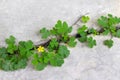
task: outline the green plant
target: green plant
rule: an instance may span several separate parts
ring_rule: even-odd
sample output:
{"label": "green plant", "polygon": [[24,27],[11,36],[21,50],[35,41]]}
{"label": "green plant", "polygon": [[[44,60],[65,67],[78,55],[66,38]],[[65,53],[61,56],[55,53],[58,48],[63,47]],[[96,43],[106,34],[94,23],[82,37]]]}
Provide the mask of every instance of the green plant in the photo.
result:
{"label": "green plant", "polygon": [[90,19],[89,16],[82,16],[81,20],[83,23],[87,23]]}
{"label": "green plant", "polygon": [[88,31],[88,34],[99,35],[99,33],[96,29],[92,28],[91,27]]}
{"label": "green plant", "polygon": [[78,28],[77,32],[80,36],[79,41],[82,42],[86,42],[87,40],[87,31],[88,27],[85,25],[84,25],[80,28]]}
{"label": "green plant", "polygon": [[[40,33],[42,33],[42,36],[48,32],[50,32],[50,36],[52,36],[50,37],[49,36],[45,38],[49,38],[48,37],[50,38],[50,40],[47,44],[47,46],[45,48],[44,52],[37,52],[36,55],[35,53],[33,58],[32,60],[32,64],[36,70],[43,70],[47,65],[58,66],[62,66],[62,65],[64,62],[64,58],[68,57],[70,53],[70,52],[66,46],[65,45],[66,44],[67,44],[71,47],[75,47],[76,43],[75,38],[70,36],[69,34],[72,30],[72,27],[69,27],[67,23],[65,22],[63,22],[59,20],[58,19],[57,24],[54,25],[56,26],[49,30],[47,29],[44,30],[46,30],[44,34],[43,33],[44,28],[40,30]],[[59,43],[63,43],[65,44],[63,45]],[[43,38],[44,40],[44,37],[42,37]]]}
{"label": "green plant", "polygon": [[88,37],[87,40],[87,46],[91,48],[93,48],[93,46],[96,46],[96,39],[95,41],[92,37]]}
{"label": "green plant", "polygon": [[70,53],[66,46],[62,45],[61,46],[60,45],[58,49],[53,51],[49,51],[45,50],[44,52],[37,53],[33,55],[32,64],[36,70],[43,70],[46,66],[50,64],[50,65],[55,66],[62,66],[62,65],[64,62],[64,58],[68,57]]}
{"label": "green plant", "polygon": [[42,33],[42,38],[46,39],[46,38],[50,36],[50,31],[45,28],[42,28],[40,31],[41,35]]}
{"label": "green plant", "polygon": [[9,54],[14,54],[14,53],[17,49],[18,48],[15,43],[15,38],[12,36],[9,37],[11,38],[6,39],[7,47],[7,52],[11,53]]}
{"label": "green plant", "polygon": [[97,30],[93,29],[95,28],[87,29],[89,28],[85,25],[81,26],[83,27],[78,28],[78,32],[77,32],[80,36],[80,38],[78,38],[79,41],[83,43],[84,42],[86,42],[88,47],[91,48],[93,48],[93,46],[96,46],[96,40],[94,40],[92,36],[90,37],[88,37],[88,34],[92,34],[97,35]]}
{"label": "green plant", "polygon": [[[103,31],[102,32],[103,35],[108,35],[109,33],[112,37],[115,36],[113,37],[118,37],[119,39],[120,35],[120,29],[116,29],[118,28],[116,27],[120,22],[120,18],[119,18],[116,16],[114,16],[110,14],[107,15],[109,16],[101,16],[98,20],[98,25],[100,25],[101,26]],[[105,39],[104,44],[110,48],[111,46],[112,48],[113,42],[112,40],[111,40],[106,40]]]}
{"label": "green plant", "polygon": [[75,37],[70,37],[69,41],[66,43],[71,47],[75,47],[77,43],[75,40]]}
{"label": "green plant", "polygon": [[115,17],[110,14],[109,13],[107,17],[105,16],[100,16],[102,17],[98,19],[98,24],[102,27],[103,31],[102,34],[107,35],[110,33],[111,34],[113,35],[111,36],[115,36],[116,34],[116,29],[117,31],[116,27],[118,23],[119,25],[120,21],[120,18],[119,18],[115,16]]}
{"label": "green plant", "polygon": [[67,22],[63,22],[60,20],[58,20],[54,27],[51,29],[42,28],[40,31],[40,32],[42,39],[48,39],[48,41],[44,43],[38,45],[34,45],[32,41],[31,40],[25,41],[19,41],[17,44],[15,40],[16,40],[14,36],[11,36],[5,40],[6,44],[7,44],[6,47],[0,47],[0,69],[7,71],[11,71],[25,68],[27,65],[29,59],[33,59],[31,61],[31,63],[36,70],[42,70],[44,69],[49,65],[53,66],[58,67],[62,66],[64,62],[64,59],[68,57],[70,54],[70,52],[67,46],[71,47],[75,47],[77,44],[77,40],[80,42],[85,43],[89,48],[93,48],[97,43],[95,39],[93,37],[96,35],[102,35],[100,34],[107,35],[111,35],[111,38],[104,41],[102,42],[109,48],[111,48],[112,47],[114,42],[113,43],[112,37],[116,37],[120,38],[120,28],[116,26],[120,23],[120,18],[113,16],[110,14],[107,15],[109,16],[101,16],[98,20],[98,25],[99,25],[101,29],[99,30],[92,28],[87,27],[86,23],[88,22],[90,18],[87,16],[82,16],[81,20],[84,24],[83,25],[78,27],[77,31],[78,32],[74,35],[69,34],[72,32],[72,26],[68,26]]}
{"label": "green plant", "polygon": [[24,68],[27,66],[27,62],[31,54],[32,55],[34,52],[34,51],[30,49],[33,49],[34,45],[33,45],[32,41],[25,41],[27,42],[23,41],[20,41],[18,45],[15,44],[15,37],[11,36],[7,39],[6,38],[7,47],[4,47],[0,48],[0,69],[7,71],[11,71],[19,69]]}
{"label": "green plant", "polygon": [[109,48],[111,48],[113,45],[113,40],[109,39],[111,40],[106,40],[104,41],[104,45],[105,45]]}

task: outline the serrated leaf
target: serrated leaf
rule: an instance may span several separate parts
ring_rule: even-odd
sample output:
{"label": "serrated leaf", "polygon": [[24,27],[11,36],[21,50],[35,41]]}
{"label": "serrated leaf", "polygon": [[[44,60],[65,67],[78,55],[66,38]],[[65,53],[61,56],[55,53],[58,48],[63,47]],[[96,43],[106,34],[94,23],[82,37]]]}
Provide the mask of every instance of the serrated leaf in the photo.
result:
{"label": "serrated leaf", "polygon": [[65,43],[68,41],[69,37],[69,35],[62,35],[61,37],[61,41]]}
{"label": "serrated leaf", "polygon": [[8,39],[5,40],[7,44],[14,44],[15,42],[15,37],[11,35]]}
{"label": "serrated leaf", "polygon": [[2,60],[7,58],[8,57],[8,53],[6,48],[5,47],[1,47],[3,48],[0,48],[0,59]]}
{"label": "serrated leaf", "polygon": [[86,31],[88,27],[85,25],[84,25],[80,28],[78,28],[77,32],[80,34]]}
{"label": "serrated leaf", "polygon": [[72,26],[68,28],[68,33],[71,33],[73,28],[72,27]]}
{"label": "serrated leaf", "polygon": [[42,70],[48,65],[43,63],[42,63],[38,63],[35,67],[36,70]]}
{"label": "serrated leaf", "polygon": [[90,19],[89,16],[82,16],[81,20],[83,23],[87,23]]}
{"label": "serrated leaf", "polygon": [[24,44],[27,50],[28,49],[29,50],[33,48],[34,46],[33,47],[33,42],[30,40],[29,40],[24,43]]}
{"label": "serrated leaf", "polygon": [[19,43],[19,47],[18,45],[20,52],[20,54],[23,56],[28,57],[32,55],[34,53],[32,52],[34,51],[30,50],[34,48],[33,43],[33,42],[29,40],[30,41],[20,41]]}
{"label": "serrated leaf", "polygon": [[50,31],[45,28],[42,28],[40,31],[41,34],[43,39],[45,39],[49,37],[50,35]]}
{"label": "serrated leaf", "polygon": [[71,47],[75,47],[77,43],[75,40],[75,37],[70,37],[69,42],[68,40],[68,45]]}
{"label": "serrated leaf", "polygon": [[1,47],[3,48],[0,48],[0,55],[6,54],[7,52],[6,48],[5,47]]}
{"label": "serrated leaf", "polygon": [[108,21],[107,17],[101,16],[102,17],[97,20],[97,21],[100,26],[104,28],[108,27]]}
{"label": "serrated leaf", "polygon": [[105,30],[102,34],[105,35],[107,35],[111,32],[109,30]]}
{"label": "serrated leaf", "polygon": [[83,36],[78,39],[80,42],[86,42],[87,40],[87,36]]}
{"label": "serrated leaf", "polygon": [[46,67],[48,63],[45,62],[45,58],[47,57],[48,53],[47,52],[43,52],[40,54],[35,54],[33,55],[32,64],[36,70],[42,70]]}
{"label": "serrated leaf", "polygon": [[61,45],[58,50],[58,54],[63,58],[65,58],[69,56],[70,52],[67,48],[66,46],[62,45]]}
{"label": "serrated leaf", "polygon": [[120,28],[118,31],[117,29],[116,36],[116,37],[120,38]]}
{"label": "serrated leaf", "polygon": [[52,33],[59,35],[64,35],[70,33],[72,31],[72,27],[68,27],[68,25],[64,20],[63,24],[61,20],[58,20],[57,23],[53,29],[52,31],[51,29]]}
{"label": "serrated leaf", "polygon": [[14,36],[10,36],[9,38],[5,40],[7,44],[7,53],[8,51],[11,55],[12,54],[18,49],[15,43],[15,37]]}
{"label": "serrated leaf", "polygon": [[113,45],[113,40],[109,39],[111,40],[106,40],[104,41],[104,45],[105,45],[109,48],[111,48]]}
{"label": "serrated leaf", "polygon": [[39,61],[38,62],[39,56],[36,52],[36,54],[33,54],[33,58],[31,63],[33,63],[31,64],[35,66],[38,65]]}
{"label": "serrated leaf", "polygon": [[91,48],[94,48],[92,47],[96,45],[96,39],[95,41],[92,37],[88,37],[90,38],[87,38],[87,46]]}
{"label": "serrated leaf", "polygon": [[111,36],[115,36],[116,34],[116,27],[118,23],[119,25],[120,21],[120,18],[117,17],[110,14],[109,13],[107,17],[105,16],[100,16],[102,17],[98,19],[98,23],[104,30],[103,34],[107,35],[109,33],[113,35]]}
{"label": "serrated leaf", "polygon": [[14,64],[14,68],[17,69],[21,69],[26,67],[27,65],[27,59],[26,59],[23,58],[19,60],[15,66]]}
{"label": "serrated leaf", "polygon": [[78,32],[78,35],[79,33],[81,37],[78,39],[80,42],[86,42],[87,38],[87,34],[86,29],[87,31],[87,27],[88,26],[84,25],[80,28],[79,28],[77,32]]}
{"label": "serrated leaf", "polygon": [[87,32],[83,31],[81,31],[80,34],[80,38],[78,40],[81,42],[86,42],[87,38]]}
{"label": "serrated leaf", "polygon": [[88,30],[88,33],[93,33],[91,34],[97,35],[98,33],[98,31],[96,29],[92,28]]}
{"label": "serrated leaf", "polygon": [[53,50],[57,48],[59,43],[58,42],[56,38],[55,38],[51,39],[51,40],[48,46],[49,50]]}
{"label": "serrated leaf", "polygon": [[36,59],[34,59],[33,58],[32,63],[34,66],[37,65],[38,65],[38,60]]}
{"label": "serrated leaf", "polygon": [[9,71],[10,69],[10,63],[11,65],[10,60],[5,60],[3,64],[2,65],[2,69],[6,71]]}
{"label": "serrated leaf", "polygon": [[48,59],[48,60],[52,66],[62,66],[62,65],[64,62],[63,58],[59,55],[54,53],[49,53],[47,57],[45,58]]}
{"label": "serrated leaf", "polygon": [[55,30],[56,29],[58,34],[65,34],[67,32],[68,28],[68,26],[66,22],[63,22],[63,23],[59,20],[55,26]]}
{"label": "serrated leaf", "polygon": [[53,66],[62,66],[62,65],[64,62],[64,60],[58,57],[52,57],[54,58],[50,59],[50,64]]}

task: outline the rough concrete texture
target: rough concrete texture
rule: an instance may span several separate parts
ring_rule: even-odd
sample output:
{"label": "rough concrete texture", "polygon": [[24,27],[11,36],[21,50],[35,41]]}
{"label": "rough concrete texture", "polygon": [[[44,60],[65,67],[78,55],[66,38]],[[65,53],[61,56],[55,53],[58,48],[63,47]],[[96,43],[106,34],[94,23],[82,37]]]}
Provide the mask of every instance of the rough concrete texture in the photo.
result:
{"label": "rough concrete texture", "polygon": [[[99,16],[104,15],[108,13],[112,13],[113,15],[120,16],[120,8],[119,10],[120,4],[120,0],[0,0],[0,46],[1,46],[5,45],[4,41],[6,37],[10,37],[8,36],[13,35],[17,38],[18,42],[20,40],[33,40],[35,44],[36,44],[41,41],[40,35],[38,33],[40,28],[44,27],[51,28],[56,22],[59,19],[66,21],[71,25],[76,21],[79,16],[88,13],[90,14],[88,14],[91,18],[90,22],[88,23],[89,27],[97,27],[96,25],[96,21]],[[35,71],[30,64],[26,69],[25,69],[9,72],[0,71],[0,80],[120,80],[120,41],[118,38],[114,38],[115,44],[114,42],[114,46],[110,49],[109,49],[102,44],[103,40],[107,39],[110,37],[99,36],[94,37],[97,41],[97,46],[92,49],[87,48],[84,44],[78,43],[77,47],[70,49],[71,53],[69,57],[65,60],[65,64],[61,67],[56,67],[56,68],[49,66],[44,70],[42,71]],[[74,29],[78,28],[75,24]]]}

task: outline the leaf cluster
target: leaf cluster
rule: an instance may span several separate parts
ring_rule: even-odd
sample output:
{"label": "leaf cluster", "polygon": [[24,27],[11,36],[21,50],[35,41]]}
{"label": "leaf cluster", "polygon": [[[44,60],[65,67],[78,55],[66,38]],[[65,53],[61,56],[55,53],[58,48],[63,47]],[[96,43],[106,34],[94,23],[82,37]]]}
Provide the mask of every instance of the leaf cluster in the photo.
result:
{"label": "leaf cluster", "polygon": [[0,69],[7,71],[11,71],[24,68],[27,66],[27,62],[30,56],[34,53],[33,50],[30,49],[33,49],[34,45],[33,45],[32,41],[20,41],[17,46],[16,42],[15,44],[15,37],[11,36],[7,39],[6,40],[7,47],[4,47],[0,48]]}
{"label": "leaf cluster", "polygon": [[[40,33],[43,39],[47,39],[50,38],[51,39],[50,43],[56,45],[61,42],[68,44],[70,47],[75,47],[76,44],[75,37],[68,35],[72,32],[72,28],[73,27],[69,26],[68,25],[65,21],[63,22],[60,20],[59,19],[53,28],[49,30],[45,28],[42,28],[40,31]],[[56,47],[51,45],[48,47],[52,46],[50,47]],[[55,38],[57,39],[52,39]],[[57,43],[55,42],[58,41]]]}
{"label": "leaf cluster", "polygon": [[[5,40],[6,44],[6,47],[0,47],[0,69],[7,71],[11,71],[25,68],[27,65],[29,59],[33,59],[31,61],[31,63],[36,70],[42,70],[46,68],[49,65],[57,67],[59,67],[63,65],[65,58],[67,58],[70,54],[70,52],[67,46],[71,47],[75,47],[77,43],[76,41],[76,37],[77,38],[79,42],[85,43],[89,48],[93,48],[97,44],[95,38],[94,40],[93,36],[102,34],[104,35],[108,35],[109,33],[112,37],[111,38],[104,41],[102,42],[109,48],[111,48],[112,47],[114,42],[113,42],[112,38],[113,36],[116,37],[120,38],[120,28],[115,27],[120,23],[120,18],[117,17],[110,14],[107,15],[109,16],[101,16],[98,20],[98,24],[101,28],[101,30],[99,31],[93,28],[88,28],[86,25],[86,23],[90,20],[89,16],[82,16],[81,20],[84,24],[77,29],[77,34],[75,35],[70,35],[72,31],[72,26],[68,26],[67,22],[63,22],[60,20],[58,20],[54,27],[52,29],[42,28],[40,31],[40,32],[42,39],[48,39],[50,40],[46,43],[38,45],[40,46],[35,46],[31,40],[25,41],[19,41],[17,44],[14,36],[11,36]],[[40,49],[41,47],[42,49],[42,50]],[[40,51],[37,51],[38,50]]]}
{"label": "leaf cluster", "polygon": [[[120,29],[116,29],[118,28],[116,27],[120,22],[120,18],[116,16],[114,16],[110,14],[107,15],[109,16],[101,16],[98,20],[98,25],[100,25],[101,26],[103,30],[102,34],[104,35],[108,35],[109,33],[113,38],[113,36],[116,37],[120,38]],[[112,47],[113,43],[112,39],[108,40],[110,39],[104,41],[105,46],[106,44],[109,48]]]}
{"label": "leaf cluster", "polygon": [[39,53],[37,53],[33,55],[32,64],[36,70],[42,70],[46,67],[48,66],[46,65],[49,65],[57,67],[63,66],[62,65],[64,62],[64,58],[68,57],[70,53],[70,52],[67,48],[66,46],[62,45],[60,45],[58,49],[53,51],[47,51],[47,50],[43,52]]}
{"label": "leaf cluster", "polygon": [[49,43],[48,44],[45,48],[46,48],[44,52],[39,52],[41,53],[37,52],[38,53],[34,54],[33,60],[32,58],[32,64],[36,70],[43,70],[46,66],[47,68],[47,65],[57,66],[59,67],[60,65],[61,67],[64,62],[64,59],[69,56],[70,52],[66,46],[64,45],[67,45],[71,47],[75,47],[77,43],[75,40],[75,37],[70,36],[69,33],[73,32],[72,31],[72,27],[69,27],[67,23],[65,22],[63,22],[61,21],[59,19],[53,28],[49,30],[45,28],[42,28],[40,31],[40,32],[42,35],[41,37],[44,39],[50,39]]}
{"label": "leaf cluster", "polygon": [[110,14],[107,15],[109,16],[101,16],[98,20],[98,25],[100,25],[103,29],[104,31],[101,33],[104,35],[112,34],[112,36],[119,36],[118,33],[119,35],[119,31],[115,31],[117,30],[116,26],[120,23],[120,18],[117,17]]}
{"label": "leaf cluster", "polygon": [[78,31],[77,31],[80,36],[80,38],[78,38],[79,41],[83,43],[84,42],[85,43],[86,41],[86,43],[89,48],[94,48],[92,47],[96,46],[96,42],[95,38],[94,40],[92,36],[88,37],[88,34],[92,34],[96,35],[97,34],[97,30],[93,29],[94,28],[88,29],[89,28],[85,25],[81,26],[83,27],[78,28]]}

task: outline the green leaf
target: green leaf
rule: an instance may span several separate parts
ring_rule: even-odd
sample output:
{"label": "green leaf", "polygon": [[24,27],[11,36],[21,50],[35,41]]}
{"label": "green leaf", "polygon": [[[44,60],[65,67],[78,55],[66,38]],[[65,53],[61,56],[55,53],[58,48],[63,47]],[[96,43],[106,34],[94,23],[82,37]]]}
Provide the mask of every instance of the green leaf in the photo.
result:
{"label": "green leaf", "polygon": [[80,34],[80,38],[78,40],[81,42],[86,42],[87,38],[87,32],[84,31],[87,29],[83,29],[78,33]]}
{"label": "green leaf", "polygon": [[91,48],[93,48],[93,46],[96,46],[96,39],[95,41],[92,37],[88,37],[90,38],[87,38],[87,46]]}
{"label": "green leaf", "polygon": [[39,63],[37,59],[33,59],[32,62],[33,65],[38,65],[38,63]]}
{"label": "green leaf", "polygon": [[105,45],[109,48],[111,48],[113,45],[113,40],[109,39],[111,40],[106,40],[104,41],[104,45]]}
{"label": "green leaf", "polygon": [[11,35],[7,40],[6,38],[6,43],[9,44],[14,44],[15,42],[15,37]]}
{"label": "green leaf", "polygon": [[69,56],[70,52],[67,48],[66,46],[62,45],[61,45],[58,50],[58,54],[63,58],[65,58]]}
{"label": "green leaf", "polygon": [[7,51],[5,47],[1,47],[3,48],[0,48],[0,56],[7,53]]}
{"label": "green leaf", "polygon": [[116,37],[120,38],[120,28],[118,31],[117,29],[116,36]]}
{"label": "green leaf", "polygon": [[77,32],[78,32],[78,35],[79,33],[81,37],[78,39],[80,42],[86,42],[87,38],[87,32],[86,31],[88,27],[85,25],[84,25],[80,28],[79,28]]}
{"label": "green leaf", "polygon": [[36,70],[42,70],[48,65],[43,63],[42,63],[38,63],[35,67]]}
{"label": "green leaf", "polygon": [[80,42],[86,42],[87,40],[87,36],[83,36],[78,39]]}
{"label": "green leaf", "polygon": [[98,31],[93,28],[92,28],[88,30],[88,33],[91,33],[95,35],[99,34]]}
{"label": "green leaf", "polygon": [[64,62],[63,58],[59,55],[54,53],[50,53],[48,54],[48,58],[49,60],[51,65],[54,66],[62,66],[62,65]]}
{"label": "green leaf", "polygon": [[47,57],[48,53],[46,52],[42,52],[42,54],[37,54],[37,53],[33,55],[32,64],[36,70],[42,70],[46,67],[48,63],[45,62],[45,58]]}
{"label": "green leaf", "polygon": [[62,35],[61,41],[66,43],[68,41],[69,37],[69,35]]}
{"label": "green leaf", "polygon": [[106,16],[100,16],[102,17],[98,19],[98,23],[104,30],[103,34],[106,35],[109,33],[113,35],[111,36],[115,36],[116,34],[116,27],[118,23],[119,25],[120,21],[120,18],[119,18],[115,16],[110,15],[112,14],[108,14],[107,18]]}
{"label": "green leaf", "polygon": [[0,48],[0,59],[2,59],[2,60],[7,58],[8,57],[8,53],[6,48],[5,47],[1,47],[3,48]]}
{"label": "green leaf", "polygon": [[105,35],[107,35],[111,32],[109,30],[105,30],[102,34]]}
{"label": "green leaf", "polygon": [[81,20],[83,23],[87,23],[90,19],[89,16],[82,16]]}
{"label": "green leaf", "polygon": [[45,28],[42,28],[40,31],[41,34],[43,39],[45,39],[49,37],[50,35],[50,31]]}
{"label": "green leaf", "polygon": [[17,64],[14,65],[14,68],[17,69],[21,69],[26,67],[27,65],[27,59],[21,58],[23,59],[18,60]]}
{"label": "green leaf", "polygon": [[110,14],[108,14],[108,19],[109,17],[108,22],[108,24],[111,25],[115,25],[119,23],[120,23],[120,18],[117,17]]}
{"label": "green leaf", "polygon": [[107,28],[108,26],[108,21],[107,17],[101,16],[102,17],[97,20],[98,24],[99,25],[104,28]]}
{"label": "green leaf", "polygon": [[33,53],[33,58],[31,63],[33,64],[31,65],[35,65],[33,66],[38,65],[39,61],[38,62],[39,56],[36,52],[34,55]]}
{"label": "green leaf", "polygon": [[55,26],[52,31],[52,33],[59,35],[64,35],[70,33],[72,31],[72,27],[68,27],[68,25],[64,20],[63,24],[61,20],[58,20],[56,25]]}
{"label": "green leaf", "polygon": [[68,44],[70,47],[75,47],[77,43],[75,40],[75,37],[70,37],[70,41],[69,39]]}
{"label": "green leaf", "polygon": [[33,42],[29,40],[30,41],[20,41],[19,43],[19,47],[18,45],[21,56],[29,57],[30,56],[34,53],[32,52],[34,51],[30,50],[34,48],[33,43]]}
{"label": "green leaf", "polygon": [[52,36],[57,35],[57,32],[54,27],[52,30],[50,30],[51,35],[54,35]]}
{"label": "green leaf", "polygon": [[58,42],[56,38],[55,38],[51,39],[51,40],[48,46],[48,47],[50,51],[56,49],[57,48],[59,43]]}
{"label": "green leaf", "polygon": [[53,59],[50,59],[50,64],[53,66],[62,66],[62,65],[64,62],[64,60],[58,57],[54,57]]}
{"label": "green leaf", "polygon": [[5,40],[7,44],[7,52],[11,53],[9,54],[14,54],[14,52],[18,49],[16,45],[15,44],[15,37],[11,36],[9,38]]}
{"label": "green leaf", "polygon": [[27,59],[23,57],[16,55],[10,55],[12,56],[6,55],[8,56],[3,58],[3,57],[0,58],[2,62],[1,63],[1,67],[0,65],[1,69],[2,69],[6,71],[11,71],[21,69],[26,67],[27,65]]}
{"label": "green leaf", "polygon": [[2,69],[6,71],[9,71],[10,70],[11,64],[10,60],[5,60],[3,64],[2,65]]}
{"label": "green leaf", "polygon": [[83,25],[80,29],[79,27],[77,32],[80,34],[86,31],[88,27],[85,25]]}
{"label": "green leaf", "polygon": [[73,28],[72,27],[72,26],[68,28],[68,33],[71,33]]}
{"label": "green leaf", "polygon": [[65,34],[67,32],[68,28],[68,26],[66,22],[63,22],[63,23],[59,20],[55,26],[55,28],[58,34]]}

